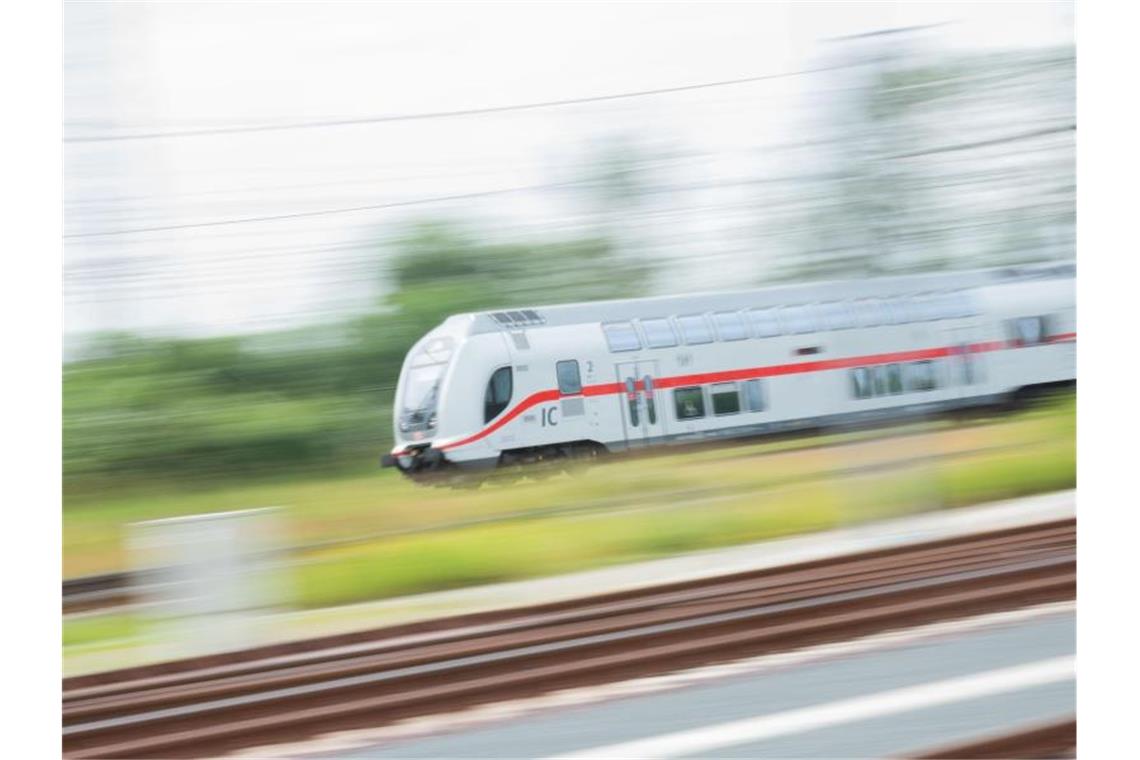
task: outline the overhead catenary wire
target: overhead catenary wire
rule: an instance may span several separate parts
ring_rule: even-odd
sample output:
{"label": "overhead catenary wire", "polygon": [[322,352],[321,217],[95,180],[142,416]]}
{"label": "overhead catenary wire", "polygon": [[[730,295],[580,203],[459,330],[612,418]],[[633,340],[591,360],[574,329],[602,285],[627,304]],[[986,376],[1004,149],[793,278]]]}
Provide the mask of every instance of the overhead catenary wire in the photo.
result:
{"label": "overhead catenary wire", "polygon": [[[315,261],[299,261],[264,272],[251,281],[249,268],[261,266],[257,261],[245,261],[235,270],[200,273],[185,277],[171,269],[132,274],[114,275],[85,283],[65,284],[68,292],[85,294],[70,300],[75,303],[111,302],[129,294],[131,299],[164,298],[173,296],[172,290],[189,292],[202,287],[225,290],[242,290],[279,287],[278,283],[305,272],[320,273],[317,279],[328,284],[342,284],[359,283],[378,273],[379,262],[358,258],[341,259],[331,267]],[[948,224],[947,230],[979,229],[1004,224],[1002,220],[967,223],[959,221]],[[705,237],[704,232],[690,235],[673,236],[660,242],[666,247],[702,241]],[[723,227],[720,232],[739,240],[739,233],[746,233],[753,229],[752,223]],[[114,288],[119,296],[87,297],[104,287]],[[706,261],[727,254],[723,252],[704,252]],[[1041,206],[1026,205],[1009,211],[1031,211]],[[653,212],[645,215],[656,218],[663,212]],[[153,289],[159,290],[139,295],[138,291]],[[1048,216],[1036,215],[1030,218],[1045,220]],[[652,218],[645,222],[651,226],[656,223]],[[320,247],[306,250],[319,251]]]}
{"label": "overhead catenary wire", "polygon": [[[576,187],[587,187],[597,181],[586,179],[514,187],[380,203],[265,216],[245,217],[189,223],[129,228],[114,230],[64,234],[64,238],[69,239],[164,231],[260,222],[268,222],[394,208],[512,194]],[[751,178],[730,182],[706,183],[684,187],[669,187],[664,190],[670,192],[679,190],[706,189],[729,185],[751,185],[802,181],[819,178],[805,175],[801,177]]]}
{"label": "overhead catenary wire", "polygon": [[[99,237],[213,227],[263,222],[269,222],[407,207],[564,188],[589,186],[594,180],[572,180],[562,182],[546,183],[445,195],[372,204],[279,214],[183,223],[63,234],[63,239],[95,238]],[[937,147],[918,152],[885,156],[890,159],[908,158],[985,147],[1076,130],[1075,124],[1066,125],[969,143]],[[744,184],[756,184],[787,181],[787,178],[750,180]]]}
{"label": "overhead catenary wire", "polygon": [[240,125],[206,128],[81,136],[65,138],[64,143],[83,143],[193,137],[264,132],[302,130],[475,116],[506,112],[552,108],[624,99],[648,97],[697,90],[734,86],[824,72],[838,68],[836,65],[692,84],[571,98],[440,111],[370,116],[366,117],[300,121],[280,124]]}
{"label": "overhead catenary wire", "polygon": [[[400,235],[361,243],[314,246],[279,245],[233,249],[193,258],[196,263],[207,263],[227,271],[214,274],[200,273],[186,277],[183,268],[171,261],[155,261],[151,259],[101,259],[73,264],[64,274],[65,288],[81,290],[100,287],[104,285],[142,287],[168,282],[179,285],[213,283],[213,278],[226,279],[235,277],[234,272],[241,270],[258,274],[259,280],[293,270],[322,268],[333,274],[343,267],[355,268],[370,257],[358,255],[338,258],[331,266],[324,254],[340,252],[378,250],[399,240]],[[701,204],[638,210],[623,213],[623,219],[633,227],[652,227],[662,220],[711,211],[731,212],[753,208],[757,201],[751,199],[732,203]],[[590,230],[589,213],[556,218],[540,224],[526,223],[511,225],[507,228],[520,230],[541,229],[548,231],[554,226],[575,230]],[[282,257],[289,259],[288,263],[275,264],[272,271],[264,271],[266,262],[281,261]],[[736,185],[748,183],[737,181],[718,185],[692,185],[687,188]],[[680,189],[661,187],[657,192]]]}
{"label": "overhead catenary wire", "polygon": [[178,224],[65,234],[64,239],[70,239],[165,231],[261,222],[267,222],[378,210],[502,195],[548,189],[579,184],[578,182],[562,182],[541,184],[471,192],[382,203],[263,216],[237,218]]}
{"label": "overhead catenary wire", "polygon": [[[553,165],[546,163],[533,162],[522,164],[515,162],[505,168],[502,159],[480,165],[472,165],[464,171],[455,171],[449,162],[430,164],[402,164],[403,169],[420,168],[430,170],[400,175],[385,173],[362,177],[359,166],[353,168],[355,178],[271,185],[266,184],[225,188],[214,187],[200,190],[164,192],[163,198],[194,198],[243,195],[242,194],[345,187],[360,185],[381,185],[385,183],[464,178],[501,174],[507,170],[553,170],[561,172],[584,172],[591,168],[591,164],[579,161]],[[818,147],[834,142],[836,138],[822,138],[756,145],[744,145],[726,149],[670,151],[640,159],[639,165],[655,167],[728,156],[745,156]],[[64,200],[65,207],[97,206],[110,207],[115,203],[132,203],[157,202],[153,196],[143,195],[109,196],[93,200]]]}
{"label": "overhead catenary wire", "polygon": [[1075,123],[1061,126],[1050,127],[1023,133],[1008,135],[971,142],[925,149],[918,151],[890,155],[885,157],[891,159],[910,158],[957,151],[974,149],[998,145],[1021,140],[1069,132],[1077,130]]}

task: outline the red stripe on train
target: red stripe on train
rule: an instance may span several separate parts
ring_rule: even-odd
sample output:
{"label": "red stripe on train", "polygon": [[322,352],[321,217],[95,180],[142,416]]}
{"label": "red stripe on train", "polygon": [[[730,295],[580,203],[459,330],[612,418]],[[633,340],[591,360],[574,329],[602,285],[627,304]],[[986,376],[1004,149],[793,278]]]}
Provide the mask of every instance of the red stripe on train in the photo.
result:
{"label": "red stripe on train", "polygon": [[494,432],[527,410],[540,403],[556,400],[562,397],[557,388],[534,393],[527,397],[507,413],[481,431],[461,440],[437,447],[441,450],[450,449],[476,441]]}
{"label": "red stripe on train", "polygon": [[[861,366],[937,359],[962,353],[961,348],[957,346],[883,353],[852,357],[783,364],[723,371],[693,374],[653,379],[657,388],[664,389],[686,386],[735,381],[775,376],[851,368]],[[527,410],[546,401],[559,400],[563,396],[556,388],[532,393],[504,415],[479,432],[460,440],[439,446],[439,450],[448,450],[477,441],[491,434]],[[615,382],[583,386],[582,395],[588,397],[618,394],[625,391],[623,384]],[[971,344],[965,348],[967,353],[980,353],[1018,347],[1013,341],[991,341]],[[1076,341],[1076,333],[1065,333],[1047,337],[1048,342]],[[644,390],[644,382],[639,379],[636,383],[637,390]]]}

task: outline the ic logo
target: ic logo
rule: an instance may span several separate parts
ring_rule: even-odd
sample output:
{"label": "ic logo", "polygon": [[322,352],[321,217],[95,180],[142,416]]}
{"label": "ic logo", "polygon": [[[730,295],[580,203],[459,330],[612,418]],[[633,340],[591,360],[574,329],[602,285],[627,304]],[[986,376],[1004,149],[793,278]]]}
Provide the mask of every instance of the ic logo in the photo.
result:
{"label": "ic logo", "polygon": [[553,426],[557,426],[558,422],[556,418],[556,414],[558,411],[558,407],[552,406],[541,409],[542,427]]}

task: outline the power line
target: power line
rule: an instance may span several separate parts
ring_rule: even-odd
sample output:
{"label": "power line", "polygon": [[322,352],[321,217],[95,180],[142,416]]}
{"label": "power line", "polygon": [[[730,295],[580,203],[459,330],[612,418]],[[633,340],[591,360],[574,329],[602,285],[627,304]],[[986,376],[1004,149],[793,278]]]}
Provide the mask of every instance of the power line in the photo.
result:
{"label": "power line", "polygon": [[[474,198],[482,198],[587,185],[589,180],[555,182],[494,190],[479,190],[472,193],[464,193],[365,205],[263,216],[242,216],[236,219],[222,219],[204,222],[189,222],[182,224],[164,224],[152,227],[139,227],[91,232],[74,232],[64,235],[65,239],[100,237],[137,234],[141,232],[152,232],[209,227],[218,227],[255,222],[281,221],[364,211],[374,211],[453,201],[469,201]],[[1050,128],[962,144],[925,149],[918,152],[890,155],[884,158],[907,158],[991,146],[1076,130],[1076,123]],[[761,183],[793,181],[803,179],[821,179],[805,177],[801,178],[772,178],[760,180],[742,180],[743,185],[757,185]]]}
{"label": "power line", "polygon": [[[533,161],[507,164],[499,158],[484,164],[470,164],[463,171],[447,171],[446,167],[452,166],[451,162],[407,164],[396,165],[403,170],[425,168],[423,172],[396,175],[383,173],[349,179],[270,185],[260,185],[178,192],[164,192],[161,199],[180,198],[199,198],[322,188],[338,188],[356,185],[381,185],[386,183],[463,178],[500,174],[509,170],[522,170],[551,169],[561,172],[583,172],[595,165],[585,161],[577,161],[555,164]],[[834,138],[740,146],[726,149],[673,151],[640,160],[642,167],[663,165],[700,159],[759,154],[821,146],[834,142]],[[161,200],[152,196],[136,195],[123,195],[65,201],[65,206],[77,207],[94,206],[112,207],[114,203],[131,204]],[[370,167],[384,171],[385,167]]]}
{"label": "power line", "polygon": [[839,68],[835,66],[817,68],[725,80],[619,93],[526,103],[432,112],[387,115],[346,119],[319,120],[278,124],[253,125],[133,133],[120,135],[96,135],[64,138],[64,143],[81,143],[206,136],[247,133],[312,129],[458,117],[547,108],[652,96],[681,92],[739,85],[822,72]]}
{"label": "power line", "polygon": [[1066,125],[1041,129],[1028,132],[977,141],[921,150],[913,152],[889,155],[887,159],[909,158],[992,146],[1022,140],[1068,132],[1077,130],[1075,124]]}
{"label": "power line", "polygon": [[378,210],[477,198],[565,187],[581,183],[563,182],[518,187],[432,197],[385,203],[265,216],[236,218],[203,222],[121,229],[115,230],[64,234],[65,239],[96,237],[230,225],[259,222],[277,221],[367,211]]}
{"label": "power line", "polygon": [[[266,216],[236,218],[201,222],[65,234],[64,239],[83,238],[175,230],[259,222],[278,221],[411,206],[461,200],[589,185],[593,184],[593,180],[577,180],[474,192],[350,207],[344,207]],[[831,177],[831,175],[803,175],[799,176],[756,178],[742,178],[678,186],[668,186],[646,190],[655,193],[734,186],[743,186],[797,182]]]}
{"label": "power line", "polygon": [[[325,283],[358,282],[360,277],[344,280],[327,280],[326,275],[349,272],[375,274],[382,262],[362,260],[359,256],[342,258],[328,267],[328,261],[293,260],[293,255],[300,254],[373,249],[394,239],[364,243],[298,248],[291,246],[267,246],[260,249],[242,249],[219,252],[212,257],[194,257],[195,265],[206,261],[223,262],[225,267],[215,267],[214,271],[185,275],[177,264],[167,261],[103,259],[99,262],[77,262],[64,275],[68,303],[111,302],[116,299],[102,298],[93,300],[70,295],[76,291],[87,292],[107,288],[126,290],[174,285],[181,287],[215,287],[229,283],[244,284],[249,282],[250,268],[268,278],[295,277],[306,272],[320,270]],[[723,211],[746,210],[755,207],[755,200],[746,202],[707,204],[623,213],[623,218],[630,228],[657,226],[660,221],[713,210]],[[749,185],[757,183],[794,181],[800,177],[732,180],[716,185],[704,184],[653,188],[654,193],[665,193],[683,189]],[[566,218],[555,221],[533,224],[510,225],[514,229],[525,230],[532,227],[546,229],[565,223]],[[287,260],[267,271],[265,262],[272,259]],[[578,228],[577,218],[571,218],[570,228]]]}

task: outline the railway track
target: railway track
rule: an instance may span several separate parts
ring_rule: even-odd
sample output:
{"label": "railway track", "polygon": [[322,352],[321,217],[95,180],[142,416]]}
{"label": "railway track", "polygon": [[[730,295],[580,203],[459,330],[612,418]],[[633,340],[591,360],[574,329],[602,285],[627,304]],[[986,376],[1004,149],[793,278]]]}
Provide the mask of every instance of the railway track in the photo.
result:
{"label": "railway track", "polygon": [[64,613],[82,612],[96,609],[125,606],[131,602],[131,586],[140,582],[137,578],[133,580],[131,574],[126,572],[116,572],[103,574],[82,576],[65,579],[62,583],[61,595]]}
{"label": "railway track", "polygon": [[1028,728],[1005,734],[992,736],[944,747],[917,756],[915,760],[935,760],[940,759],[971,760],[975,758],[1037,758],[1044,759],[1076,757],[1076,719],[1070,719]]}
{"label": "railway track", "polygon": [[1067,520],[838,557],[814,562],[502,612],[466,616],[213,657],[65,680],[63,697],[64,751],[68,757],[198,757],[265,743],[297,740],[329,731],[368,726],[594,683],[608,682],[848,638],[937,620],[1075,597],[1075,520]]}

